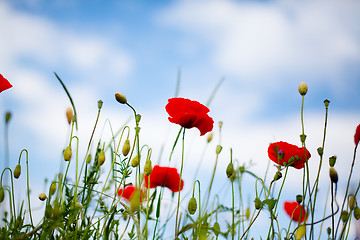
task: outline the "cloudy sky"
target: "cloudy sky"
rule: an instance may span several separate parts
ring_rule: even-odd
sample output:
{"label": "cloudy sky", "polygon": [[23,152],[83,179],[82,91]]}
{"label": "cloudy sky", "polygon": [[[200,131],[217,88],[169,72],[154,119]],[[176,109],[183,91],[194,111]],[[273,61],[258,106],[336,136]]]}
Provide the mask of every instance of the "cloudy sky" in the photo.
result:
{"label": "cloudy sky", "polygon": [[[114,92],[122,92],[142,116],[142,144],[149,144],[153,149],[154,162],[167,163],[170,149],[179,128],[168,123],[165,108],[167,99],[175,95],[176,83],[180,78],[179,96],[206,103],[220,80],[224,79],[209,107],[215,122],[224,121],[220,140],[216,124],[214,141],[207,147],[206,158],[207,164],[202,163],[199,176],[208,176],[213,167],[215,146],[221,141],[224,151],[218,166],[218,184],[224,184],[223,172],[229,160],[229,149],[233,147],[234,157],[241,164],[253,162],[252,170],[260,175],[264,174],[268,159],[266,151],[269,143],[284,140],[299,146],[301,97],[297,90],[299,83],[304,80],[309,88],[305,101],[305,130],[308,137],[307,145],[312,155],[311,168],[318,165],[316,150],[322,143],[324,119],[324,99],[330,99],[330,104],[325,159],[335,154],[344,164],[339,165],[340,182],[346,182],[342,178],[348,171],[354,146],[353,137],[356,126],[360,123],[360,14],[360,2],[355,0],[333,1],[232,1],[228,0],[200,1],[88,1],[0,0],[0,73],[10,81],[14,87],[2,93],[0,99],[1,114],[11,110],[12,118],[9,128],[10,166],[15,167],[21,148],[29,149],[31,182],[42,187],[44,178],[52,179],[60,166],[61,152],[66,144],[69,130],[65,118],[65,110],[70,104],[61,86],[54,76],[53,71],[61,77],[72,95],[78,112],[80,147],[82,151],[86,148],[97,113],[97,101],[101,99],[104,103],[96,140],[104,128],[103,136],[110,136],[110,127],[104,123],[108,118],[115,132],[132,115],[131,110],[114,101]],[[198,130],[189,130],[186,137],[188,144],[186,159],[189,163],[197,163],[206,144],[204,138],[200,138]],[[295,184],[299,173],[291,169],[288,198],[293,198],[299,192],[290,185]],[[4,156],[4,138],[0,137],[1,157]],[[327,163],[324,167],[323,181],[327,183]],[[184,177],[194,176],[189,166]],[[160,156],[160,149],[164,143],[166,151]],[[178,166],[179,161],[175,161],[171,165]],[[276,169],[271,165],[271,174]],[[1,129],[5,128],[2,120]]]}

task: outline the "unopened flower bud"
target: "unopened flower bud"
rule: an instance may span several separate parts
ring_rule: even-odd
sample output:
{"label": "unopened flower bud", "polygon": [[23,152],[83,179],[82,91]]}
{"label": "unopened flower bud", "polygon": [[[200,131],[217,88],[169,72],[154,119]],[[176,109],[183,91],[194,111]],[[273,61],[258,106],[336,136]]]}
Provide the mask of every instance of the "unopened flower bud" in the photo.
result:
{"label": "unopened flower bud", "polygon": [[337,183],[338,181],[338,175],[336,171],[333,167],[330,167],[329,173],[331,181],[334,183]]}
{"label": "unopened flower bud", "polygon": [[216,150],[216,154],[219,155],[222,149],[222,146],[221,145],[217,145]]}
{"label": "unopened flower bud", "polygon": [[234,171],[233,163],[231,162],[230,162],[227,167],[226,172],[227,177],[229,178],[233,175]]}
{"label": "unopened flower bud", "polygon": [[321,156],[323,155],[323,148],[321,147],[320,146],[317,150],[317,151],[320,157]]}
{"label": "unopened flower bud", "polygon": [[133,195],[130,202],[130,208],[132,212],[134,212],[139,209],[139,208],[141,204],[141,195],[140,190],[136,190],[133,194]]}
{"label": "unopened flower bud", "polygon": [[126,104],[127,102],[127,100],[125,96],[121,93],[117,92],[116,94],[115,92],[115,97],[118,102],[122,104]]}
{"label": "unopened flower bud", "polygon": [[250,216],[250,208],[248,207],[245,212],[246,221],[247,220],[249,220]]}
{"label": "unopened flower bud", "polygon": [[17,180],[20,176],[21,174],[21,165],[19,164],[15,167],[14,172],[14,176]]}
{"label": "unopened flower bud", "polygon": [[306,94],[308,90],[308,88],[305,82],[301,82],[299,86],[299,90],[298,88],[300,94],[303,96],[306,95]]}
{"label": "unopened flower bud", "polygon": [[220,230],[220,226],[218,222],[215,222],[213,227],[213,231],[216,236],[218,236],[220,232],[221,228]]}
{"label": "unopened flower bud", "polygon": [[91,155],[90,153],[87,157],[86,162],[88,165],[91,161]]}
{"label": "unopened flower bud", "polygon": [[0,202],[1,204],[4,200],[5,196],[5,192],[3,187],[0,187]]}
{"label": "unopened flower bud", "polygon": [[299,194],[299,195],[296,196],[296,200],[298,204],[301,204],[303,200],[303,196]]}
{"label": "unopened flower bud", "polygon": [[213,132],[210,132],[207,136],[207,141],[208,143],[211,142],[211,141],[213,137]]}
{"label": "unopened flower bud", "polygon": [[222,128],[223,124],[222,120],[221,122],[220,120],[218,124],[220,129]]}
{"label": "unopened flower bud", "polygon": [[342,211],[340,216],[343,222],[346,222],[348,220],[349,216],[349,215],[347,211]]}
{"label": "unopened flower bud", "polygon": [[304,225],[300,225],[297,230],[295,236],[295,240],[299,240],[305,235],[306,231],[306,226]]}
{"label": "unopened flower bud", "polygon": [[245,169],[245,166],[240,166],[239,168],[239,172],[242,173],[244,173]]}
{"label": "unopened flower bud", "polygon": [[10,121],[11,117],[11,112],[6,112],[5,117],[5,122],[6,124]]}
{"label": "unopened flower bud", "polygon": [[152,170],[151,160],[149,159],[147,159],[144,167],[144,173],[147,177],[148,176],[151,174]]}
{"label": "unopened flower bud", "polygon": [[138,155],[134,157],[131,162],[131,166],[133,167],[137,167],[139,164],[139,156]]}
{"label": "unopened flower bud", "polygon": [[356,220],[359,220],[360,218],[360,208],[356,206],[354,210],[354,216]]}
{"label": "unopened flower bud", "polygon": [[189,200],[188,207],[188,212],[192,215],[196,212],[197,208],[197,202],[195,198],[193,197]]}
{"label": "unopened flower bud", "polygon": [[331,228],[329,227],[328,226],[327,231],[328,235],[332,234],[331,233]]}
{"label": "unopened flower bud", "polygon": [[256,197],[254,203],[255,203],[255,207],[258,211],[261,207],[262,209],[262,204],[261,200],[257,197]]}
{"label": "unopened flower bud", "polygon": [[71,124],[72,119],[73,115],[73,111],[71,107],[68,107],[66,110],[66,117],[69,125],[70,124]]}
{"label": "unopened flower bud", "polygon": [[100,110],[102,108],[103,102],[104,101],[100,100],[98,102],[98,109]]}
{"label": "unopened flower bud", "polygon": [[330,102],[327,98],[325,101],[324,99],[324,104],[327,109],[328,107]]}
{"label": "unopened flower bud", "polygon": [[356,200],[354,195],[350,195],[348,199],[349,199],[349,206],[350,210],[354,210],[354,209],[356,205]]}
{"label": "unopened flower bud", "polygon": [[41,192],[38,196],[38,198],[42,201],[46,200],[47,197],[46,194],[42,193]]}
{"label": "unopened flower bud", "polygon": [[273,180],[276,181],[280,179],[281,179],[282,175],[283,174],[279,171],[277,171],[274,176]]}
{"label": "unopened flower bud", "polygon": [[66,161],[70,161],[70,160],[72,156],[72,150],[70,145],[65,149],[64,154],[64,160]]}
{"label": "unopened flower bud", "polygon": [[52,182],[50,186],[50,195],[53,195],[56,191],[56,182]]}
{"label": "unopened flower bud", "polygon": [[101,150],[98,157],[98,162],[99,166],[102,166],[104,164],[105,160],[105,154],[103,150]]}
{"label": "unopened flower bud", "polygon": [[331,156],[329,159],[329,163],[330,167],[333,167],[334,166],[336,162],[337,156]]}
{"label": "unopened flower bud", "polygon": [[124,156],[127,156],[130,150],[130,140],[128,139],[126,139],[123,146],[122,152]]}

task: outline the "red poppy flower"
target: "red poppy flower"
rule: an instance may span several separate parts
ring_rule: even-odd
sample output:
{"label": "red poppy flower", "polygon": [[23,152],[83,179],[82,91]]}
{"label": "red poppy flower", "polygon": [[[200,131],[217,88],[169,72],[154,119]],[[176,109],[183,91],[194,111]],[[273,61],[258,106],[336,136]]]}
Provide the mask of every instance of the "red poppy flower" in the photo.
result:
{"label": "red poppy flower", "polygon": [[305,209],[302,205],[295,201],[294,202],[286,201],[284,203],[284,209],[285,211],[292,219],[293,220],[297,222],[302,222],[306,221],[308,216]]}
{"label": "red poppy flower", "polygon": [[12,87],[12,86],[7,79],[5,79],[0,73],[0,93],[3,91],[8,89]]}
{"label": "red poppy flower", "polygon": [[359,124],[356,129],[356,131],[354,137],[355,145],[357,146],[360,140],[360,124]]}
{"label": "red poppy flower", "polygon": [[[153,168],[151,173],[149,177],[150,177],[150,188],[154,188],[158,186],[163,186],[168,188],[173,192],[178,192],[179,188],[180,176],[176,168],[166,167],[161,167],[157,165],[156,164]],[[145,181],[145,187],[148,187],[148,176],[144,175]],[[181,186],[180,190],[184,189],[183,188],[184,182],[185,181],[181,180]]]}
{"label": "red poppy flower", "polygon": [[[271,160],[276,163],[280,165],[289,164],[294,167],[294,168],[299,169],[303,168],[305,163],[311,156],[310,152],[306,149],[302,147],[303,148],[300,148],[294,145],[285,142],[279,141],[281,142],[276,142],[271,144],[268,148],[268,155]],[[305,149],[306,151],[306,156],[305,153]]]}
{"label": "red poppy flower", "polygon": [[[126,189],[119,189],[118,194],[119,196],[128,200],[128,201],[132,201],[131,200],[134,194],[137,190],[133,185],[129,185],[124,188]],[[141,192],[141,196],[140,199],[142,202],[142,196],[145,196],[145,194],[142,190]]]}
{"label": "red poppy flower", "polygon": [[213,129],[213,124],[214,122],[212,118],[208,116],[209,109],[205,106],[196,101],[191,100],[182,98],[172,98],[168,99],[168,103],[165,108],[170,117],[168,118],[170,122],[180,125],[185,128],[191,128],[195,127],[199,129],[201,136],[209,132]]}

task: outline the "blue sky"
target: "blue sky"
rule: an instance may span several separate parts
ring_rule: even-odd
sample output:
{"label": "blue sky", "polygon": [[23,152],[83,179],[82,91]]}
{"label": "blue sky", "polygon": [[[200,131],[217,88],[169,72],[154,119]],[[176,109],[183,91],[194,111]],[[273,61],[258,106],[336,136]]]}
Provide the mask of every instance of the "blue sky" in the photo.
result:
{"label": "blue sky", "polygon": [[[210,107],[210,114],[216,122],[223,121],[222,143],[225,149],[234,148],[234,155],[243,164],[251,159],[255,162],[254,171],[262,172],[264,163],[267,159],[266,149],[270,142],[283,140],[299,145],[301,96],[296,92],[300,82],[305,81],[309,88],[305,103],[305,119],[308,138],[308,147],[317,163],[315,150],[321,143],[324,113],[323,100],[330,99],[329,128],[327,143],[329,151],[326,157],[337,154],[346,162],[352,159],[353,134],[360,121],[360,23],[360,3],[354,0],[334,1],[154,1],[57,1],[30,0],[9,1],[1,0],[0,5],[0,72],[15,86],[1,94],[0,103],[1,112],[12,111],[13,117],[10,127],[10,162],[14,165],[22,148],[28,148],[36,168],[30,169],[35,176],[40,169],[48,178],[52,178],[61,157],[61,152],[66,143],[67,129],[64,112],[69,103],[64,92],[54,76],[54,70],[62,78],[73,96],[79,115],[79,135],[85,149],[96,115],[98,99],[104,100],[102,126],[108,117],[116,130],[132,113],[114,101],[114,93],[119,91],[125,94],[130,102],[143,117],[142,128],[144,143],[152,142],[154,158],[158,156],[161,145],[166,138],[171,142],[176,135],[177,127],[168,123],[164,108],[168,98],[174,96],[178,71],[181,70],[180,96],[193,99],[205,103],[221,77],[225,79]],[[202,146],[204,139],[199,138],[197,130],[189,130],[192,146]],[[189,146],[188,159],[196,158],[199,149]],[[225,152],[219,171],[227,166],[229,152]],[[41,186],[43,178],[32,180]],[[212,165],[202,167],[205,174]],[[344,163],[344,169],[338,171],[348,171]]]}

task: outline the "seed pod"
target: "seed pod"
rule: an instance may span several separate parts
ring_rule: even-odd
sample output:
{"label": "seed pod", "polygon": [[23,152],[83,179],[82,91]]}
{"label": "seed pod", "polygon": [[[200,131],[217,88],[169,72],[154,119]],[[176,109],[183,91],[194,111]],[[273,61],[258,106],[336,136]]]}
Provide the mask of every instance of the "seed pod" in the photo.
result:
{"label": "seed pod", "polygon": [[5,192],[3,187],[0,187],[0,202],[1,204],[4,200],[5,196]]}
{"label": "seed pod", "polygon": [[137,167],[139,164],[139,159],[138,155],[134,157],[131,162],[131,166],[133,167]]}
{"label": "seed pod", "polygon": [[21,165],[19,164],[15,167],[14,172],[14,176],[17,180],[20,176],[21,174]]}
{"label": "seed pod", "polygon": [[124,156],[127,156],[130,150],[130,140],[128,139],[126,139],[123,146],[122,152]]}
{"label": "seed pod", "polygon": [[360,218],[360,208],[356,206],[354,210],[354,216],[356,220],[359,220]]}
{"label": "seed pod", "polygon": [[303,96],[306,95],[306,94],[308,90],[308,88],[305,82],[301,82],[299,86],[299,90],[298,88],[300,94]]}
{"label": "seed pod", "polygon": [[273,180],[276,181],[280,179],[281,179],[282,175],[283,174],[279,171],[277,171],[274,176]]}
{"label": "seed pod", "polygon": [[233,163],[231,162],[230,162],[227,167],[226,172],[227,177],[230,178],[232,175],[234,171]]}
{"label": "seed pod", "polygon": [[329,159],[329,163],[330,167],[333,167],[334,166],[336,162],[337,156],[331,156]]}
{"label": "seed pod", "polygon": [[46,194],[42,193],[41,192],[38,196],[38,198],[42,201],[46,200],[47,197]]}
{"label": "seed pod", "polygon": [[99,166],[102,166],[104,164],[105,160],[105,154],[103,150],[101,150],[98,157],[98,162]]}
{"label": "seed pod", "polygon": [[50,186],[50,195],[53,195],[56,191],[56,182],[52,182]]}
{"label": "seed pod", "polygon": [[197,202],[195,198],[193,197],[189,200],[188,207],[188,212],[192,215],[196,212],[197,208]]}
{"label": "seed pod", "polygon": [[300,195],[296,195],[296,200],[298,204],[301,204],[303,200],[303,196],[299,194]]}
{"label": "seed pod", "polygon": [[70,145],[65,149],[64,154],[64,160],[66,161],[70,161],[70,160],[72,156],[72,150]]}
{"label": "seed pod", "polygon": [[323,155],[323,148],[321,147],[320,146],[317,150],[317,151],[320,157],[321,156]]}
{"label": "seed pod", "polygon": [[98,109],[100,110],[102,108],[103,102],[104,101],[100,100],[98,102]]}
{"label": "seed pod", "polygon": [[127,101],[126,97],[122,94],[118,92],[116,94],[115,92],[115,97],[118,102],[122,104],[126,104],[127,102]]}
{"label": "seed pod", "polygon": [[147,177],[148,176],[150,175],[152,171],[152,167],[150,159],[147,159],[144,167],[144,173]]}
{"label": "seed pod", "polygon": [[337,183],[338,181],[338,175],[336,171],[333,167],[330,167],[329,174],[330,174],[330,178],[333,183]]}
{"label": "seed pod", "polygon": [[324,104],[326,108],[329,106],[330,101],[327,99],[325,101],[324,99]]}

